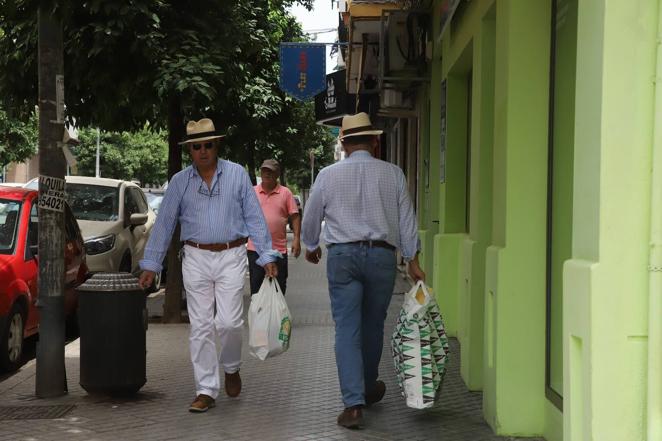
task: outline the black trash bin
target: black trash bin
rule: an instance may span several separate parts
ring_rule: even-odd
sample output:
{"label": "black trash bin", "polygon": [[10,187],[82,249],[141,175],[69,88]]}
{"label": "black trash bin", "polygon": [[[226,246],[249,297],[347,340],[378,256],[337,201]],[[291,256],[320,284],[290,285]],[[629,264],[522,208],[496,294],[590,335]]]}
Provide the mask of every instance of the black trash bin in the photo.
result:
{"label": "black trash bin", "polygon": [[130,273],[96,273],[78,288],[79,306],[80,347],[80,385],[89,393],[100,393],[114,395],[127,395],[136,393],[146,382],[146,343],[147,315],[145,293],[139,286],[137,278]]}

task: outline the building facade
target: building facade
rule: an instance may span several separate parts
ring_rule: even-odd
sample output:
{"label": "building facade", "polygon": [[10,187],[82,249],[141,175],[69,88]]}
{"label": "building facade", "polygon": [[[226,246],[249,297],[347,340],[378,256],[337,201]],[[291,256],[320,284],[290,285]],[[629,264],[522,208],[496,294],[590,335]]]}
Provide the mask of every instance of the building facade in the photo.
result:
{"label": "building facade", "polygon": [[416,202],[422,246],[421,259],[445,318],[447,330],[461,342],[461,373],[468,389],[482,391],[484,417],[498,435],[543,436],[549,441],[662,440],[662,88],[662,3],[658,0],[615,1],[603,0],[505,0],[365,1],[347,1],[342,16],[347,29],[346,74],[348,94],[374,94],[379,104],[369,108],[374,121],[386,130],[380,156],[403,167]]}

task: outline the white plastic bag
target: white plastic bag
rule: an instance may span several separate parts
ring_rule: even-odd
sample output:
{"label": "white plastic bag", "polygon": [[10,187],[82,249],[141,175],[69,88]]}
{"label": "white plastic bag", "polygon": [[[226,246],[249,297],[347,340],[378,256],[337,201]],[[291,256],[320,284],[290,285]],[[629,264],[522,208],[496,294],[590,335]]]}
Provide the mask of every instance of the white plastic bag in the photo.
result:
{"label": "white plastic bag", "polygon": [[291,316],[280,287],[275,278],[265,278],[258,292],[252,296],[248,315],[249,331],[249,345],[251,354],[261,360],[280,354],[288,350],[291,336]]}
{"label": "white plastic bag", "polygon": [[405,296],[398,320],[391,341],[393,358],[398,382],[408,407],[419,409],[424,409],[433,406],[437,398],[445,375],[449,352],[449,346],[438,305],[423,282],[418,281]]}

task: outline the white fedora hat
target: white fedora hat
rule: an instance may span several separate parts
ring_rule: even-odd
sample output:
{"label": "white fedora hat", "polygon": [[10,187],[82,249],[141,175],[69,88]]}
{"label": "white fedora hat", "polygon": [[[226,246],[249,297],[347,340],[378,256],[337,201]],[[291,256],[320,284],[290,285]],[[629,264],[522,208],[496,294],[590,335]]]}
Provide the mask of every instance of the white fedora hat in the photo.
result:
{"label": "white fedora hat", "polygon": [[189,121],[186,128],[186,139],[178,144],[184,144],[205,141],[222,138],[226,135],[220,135],[216,132],[214,124],[212,120],[208,118],[204,118],[197,121]]}
{"label": "white fedora hat", "polygon": [[345,138],[365,135],[379,135],[383,133],[383,131],[374,128],[367,113],[361,112],[354,115],[345,116],[342,121],[342,125],[340,135],[340,139],[342,142]]}

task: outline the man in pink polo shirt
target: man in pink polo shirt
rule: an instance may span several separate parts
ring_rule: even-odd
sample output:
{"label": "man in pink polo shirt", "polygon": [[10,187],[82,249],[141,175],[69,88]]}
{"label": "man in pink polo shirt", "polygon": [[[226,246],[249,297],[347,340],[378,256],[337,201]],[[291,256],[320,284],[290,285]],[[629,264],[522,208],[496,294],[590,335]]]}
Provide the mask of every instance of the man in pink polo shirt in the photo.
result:
{"label": "man in pink polo shirt", "polygon": [[[292,253],[296,259],[301,251],[300,242],[301,220],[297,206],[291,191],[286,187],[279,184],[278,179],[280,172],[279,163],[274,159],[266,159],[261,166],[261,183],[254,187],[272,238],[272,248],[280,252],[284,256],[275,262],[278,269],[277,279],[284,295],[286,291],[286,282],[288,274],[288,261],[286,225],[291,218],[293,233]],[[259,257],[250,238],[248,244],[248,253],[251,294],[257,293],[265,277],[265,272],[263,267],[256,263]]]}

